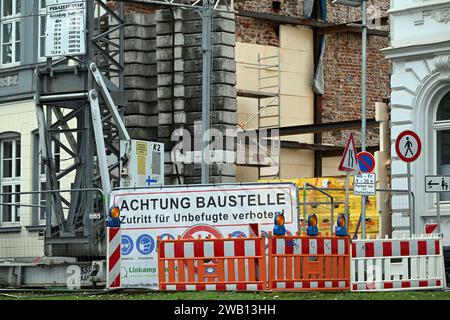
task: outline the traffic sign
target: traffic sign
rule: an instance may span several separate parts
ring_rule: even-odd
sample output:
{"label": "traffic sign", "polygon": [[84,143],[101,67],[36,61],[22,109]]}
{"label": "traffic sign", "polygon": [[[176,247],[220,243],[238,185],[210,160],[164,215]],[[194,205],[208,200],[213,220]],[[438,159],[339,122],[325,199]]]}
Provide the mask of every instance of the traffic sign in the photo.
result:
{"label": "traffic sign", "polygon": [[339,171],[350,172],[354,172],[358,171],[358,165],[356,157],[357,155],[356,148],[352,132],[348,139],[346,144],[344,153],[341,160],[339,167]]}
{"label": "traffic sign", "polygon": [[426,176],[425,179],[425,192],[428,193],[450,192],[450,176]]}
{"label": "traffic sign", "polygon": [[364,152],[361,152],[357,155],[358,163],[359,168],[362,173],[372,173],[375,168],[375,159],[373,155],[371,153],[363,151]]}
{"label": "traffic sign", "polygon": [[360,175],[355,175],[354,184],[354,194],[356,195],[371,196],[375,195],[376,191],[376,177],[375,173],[363,173]]}
{"label": "traffic sign", "polygon": [[414,162],[420,155],[422,147],[421,141],[417,134],[412,131],[408,130],[401,133],[398,137],[396,141],[396,151],[399,158],[405,162]]}

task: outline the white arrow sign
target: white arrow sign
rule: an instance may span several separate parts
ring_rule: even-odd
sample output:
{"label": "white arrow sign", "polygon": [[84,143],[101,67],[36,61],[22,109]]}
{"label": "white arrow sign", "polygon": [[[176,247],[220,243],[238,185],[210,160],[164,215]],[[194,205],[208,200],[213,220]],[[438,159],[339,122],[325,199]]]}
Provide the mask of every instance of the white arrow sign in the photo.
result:
{"label": "white arrow sign", "polygon": [[425,179],[425,191],[428,193],[450,192],[450,176],[426,176]]}

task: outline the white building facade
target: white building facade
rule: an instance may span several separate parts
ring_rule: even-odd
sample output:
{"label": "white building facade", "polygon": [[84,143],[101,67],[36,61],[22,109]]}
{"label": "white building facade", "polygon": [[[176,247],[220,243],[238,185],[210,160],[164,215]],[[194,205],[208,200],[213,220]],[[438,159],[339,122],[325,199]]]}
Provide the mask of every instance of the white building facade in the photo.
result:
{"label": "white building facade", "polygon": [[[395,142],[400,133],[405,130],[414,130],[422,140],[423,147],[421,156],[411,164],[412,187],[415,197],[415,206],[414,233],[424,233],[424,224],[437,222],[436,194],[425,194],[425,175],[450,175],[450,0],[392,0],[390,9],[391,33],[391,46],[385,49],[386,57],[392,61],[391,126],[391,180],[393,189],[407,190],[407,165],[400,160],[395,150]],[[393,196],[392,201],[393,214],[392,223],[394,233],[409,233],[409,218],[407,212],[408,196]],[[444,245],[450,246],[450,193],[441,195],[441,232],[445,234]]]}

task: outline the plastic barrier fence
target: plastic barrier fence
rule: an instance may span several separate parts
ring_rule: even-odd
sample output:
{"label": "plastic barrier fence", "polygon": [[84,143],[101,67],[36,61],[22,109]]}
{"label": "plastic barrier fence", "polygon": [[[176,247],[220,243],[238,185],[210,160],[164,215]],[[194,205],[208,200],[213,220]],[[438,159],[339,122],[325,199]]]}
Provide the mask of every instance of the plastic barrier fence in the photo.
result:
{"label": "plastic barrier fence", "polygon": [[442,247],[442,240],[436,235],[426,237],[422,236],[417,238],[407,239],[361,240],[353,241],[352,246],[352,291],[387,291],[445,289],[445,276]]}
{"label": "plastic barrier fence", "polygon": [[210,290],[223,291],[253,291],[266,289],[266,275],[265,238],[238,238],[216,239],[194,239],[158,240],[158,266],[159,290],[194,291]]}
{"label": "plastic barrier fence", "polygon": [[323,237],[274,237],[269,240],[269,290],[313,291],[316,290],[325,291],[350,290],[350,238]]}

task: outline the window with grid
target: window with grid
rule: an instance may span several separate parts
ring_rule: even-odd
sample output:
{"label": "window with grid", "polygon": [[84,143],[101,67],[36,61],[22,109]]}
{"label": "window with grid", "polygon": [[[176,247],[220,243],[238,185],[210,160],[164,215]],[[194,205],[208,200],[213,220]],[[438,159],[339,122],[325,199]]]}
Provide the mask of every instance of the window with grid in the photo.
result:
{"label": "window with grid", "polygon": [[[437,146],[437,174],[442,175],[450,175],[450,92],[448,92],[441,101],[438,108],[436,117],[435,126],[437,142],[436,144]],[[450,201],[450,193],[441,193],[441,201]]]}
{"label": "window with grid", "polygon": [[21,27],[21,0],[1,0],[0,15],[0,41],[1,45],[0,52],[0,67],[8,67],[16,65],[20,63],[21,45],[21,37],[20,33]]}
{"label": "window with grid", "polygon": [[39,0],[39,37],[38,41],[39,55],[39,61],[45,61],[46,57],[45,58],[46,40],[46,0]]}
{"label": "window with grid", "polygon": [[13,194],[21,191],[20,181],[21,171],[21,144],[20,139],[5,139],[0,142],[1,172],[1,192],[2,192],[0,209],[2,225],[7,224],[20,223],[20,194]]}

